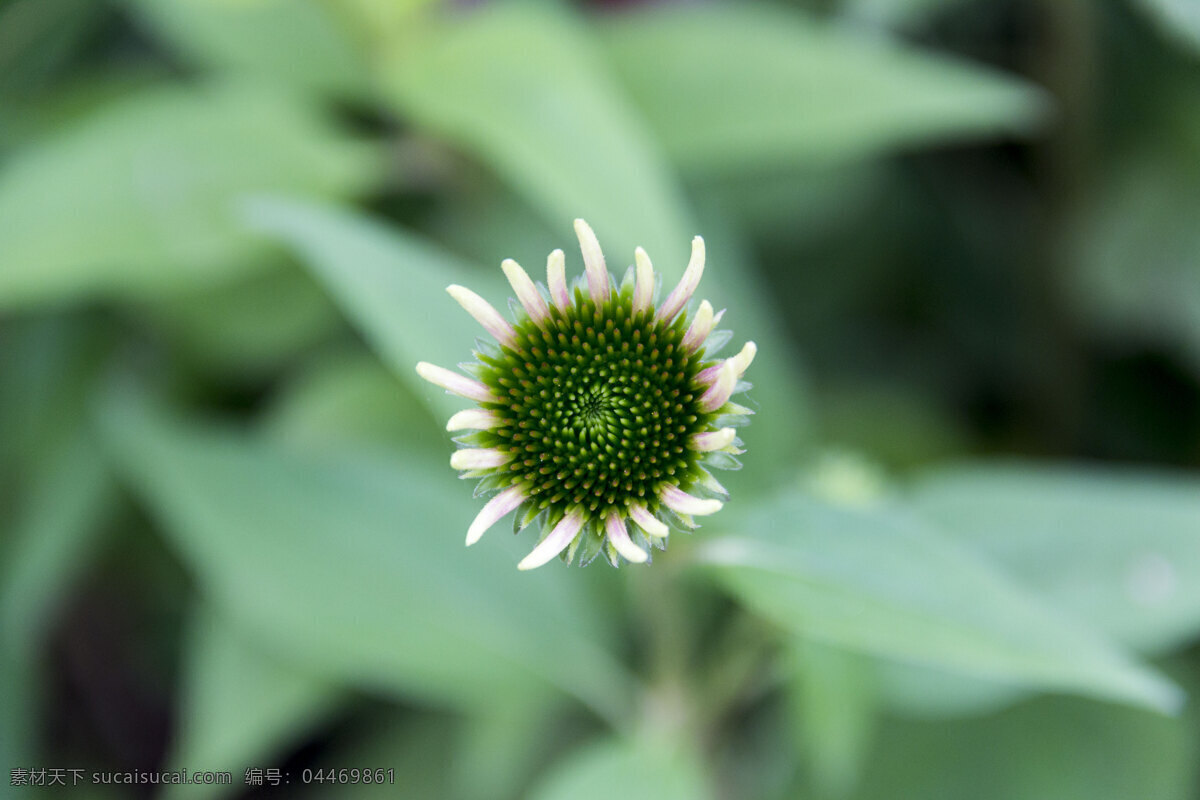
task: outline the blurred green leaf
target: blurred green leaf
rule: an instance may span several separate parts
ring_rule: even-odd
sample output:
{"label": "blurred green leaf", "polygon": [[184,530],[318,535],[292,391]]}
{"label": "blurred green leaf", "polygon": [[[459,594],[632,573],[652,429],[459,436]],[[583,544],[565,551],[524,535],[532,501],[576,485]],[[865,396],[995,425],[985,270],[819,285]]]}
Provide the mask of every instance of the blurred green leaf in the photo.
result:
{"label": "blurred green leaf", "polygon": [[790,702],[794,724],[809,773],[821,796],[842,797],[854,788],[871,744],[876,725],[877,693],[871,661],[859,655],[810,641],[795,642],[789,659],[793,678],[790,684]]}
{"label": "blurred green leaf", "polygon": [[940,524],[944,531],[1001,564],[1008,573],[1117,640],[1139,650],[1160,653],[1200,639],[1200,478],[1135,470],[980,464],[947,467],[925,474],[914,486],[912,497],[918,512]]}
{"label": "blurred green leaf", "polygon": [[160,38],[192,62],[205,67],[262,78],[286,86],[297,86],[325,92],[360,93],[367,82],[365,66],[351,39],[327,4],[312,0],[127,0],[135,14]]}
{"label": "blurred green leaf", "polygon": [[384,770],[384,782],[336,784],[314,782],[294,792],[294,796],[311,800],[458,800],[451,788],[455,749],[459,743],[457,719],[426,712],[404,712],[385,707],[385,713],[369,720],[364,729],[336,742],[330,750],[317,756],[312,769],[347,769],[353,766]]}
{"label": "blurred green leaf", "polygon": [[525,4],[497,4],[465,14],[445,17],[391,51],[392,58],[382,67],[385,96],[412,121],[481,158],[542,211],[554,230],[569,231],[572,219],[583,216],[597,230],[618,276],[639,244],[660,261],[668,282],[677,280],[686,264],[688,243],[694,233],[676,186],[655,152],[635,113],[626,106],[586,31],[564,12],[547,7]]}
{"label": "blurred green leaf", "polygon": [[1191,797],[1188,744],[1183,721],[1136,710],[1066,698],[1042,698],[985,719],[929,722],[896,721],[884,726],[866,766],[862,789],[851,796],[857,800],[890,800],[894,798],[921,798],[925,800],[1012,800],[1016,798],[1043,798],[1057,800],[1129,800],[1133,798],[1180,800]]}
{"label": "blurred green leaf", "polygon": [[242,280],[179,295],[165,296],[137,307],[191,365],[237,375],[270,373],[342,330],[337,310],[311,276],[294,266],[266,267]]}
{"label": "blurred green leaf", "polygon": [[1195,209],[1200,207],[1200,107],[1195,103],[1195,86],[1190,86],[1184,94],[1167,96],[1179,110],[1173,131],[1167,123],[1156,125],[1152,147],[1161,149],[1135,154],[1119,162],[1082,213],[1073,277],[1074,299],[1091,321],[1121,333],[1126,340],[1170,343],[1178,347],[1200,374],[1200,230],[1195,223]]}
{"label": "blurred green leaf", "polygon": [[742,3],[670,7],[620,16],[607,27],[607,41],[612,62],[659,140],[674,159],[691,169],[730,170],[803,162],[826,163],[864,157],[897,149],[964,138],[1028,132],[1043,113],[1045,100],[1033,87],[985,68],[853,32],[794,13],[758,4]]}
{"label": "blurred green leaf", "polygon": [[252,269],[263,245],[237,222],[232,200],[247,192],[276,190],[314,196],[345,197],[371,183],[377,162],[371,150],[340,135],[308,108],[279,93],[234,86],[208,86],[194,89],[162,88],[143,92],[110,105],[77,124],[14,155],[0,173],[0,249],[7,265],[0,273],[0,308],[63,300],[89,294],[141,293],[210,284]]}
{"label": "blurred green leaf", "polygon": [[1200,52],[1200,6],[1191,0],[1133,0],[1134,5],[1142,9],[1159,27],[1165,36],[1194,51]]}
{"label": "blurred green leaf", "polygon": [[72,582],[95,548],[116,489],[93,441],[77,424],[72,426],[61,440],[48,449],[27,478],[23,502],[17,509],[7,509],[0,539],[4,544],[4,556],[0,563],[0,680],[8,695],[0,714],[0,755],[8,765],[32,764],[36,760],[37,718],[45,677],[41,664],[43,646]]}
{"label": "blurred green leaf", "polygon": [[112,454],[135,490],[145,499],[214,606],[260,643],[312,673],[345,682],[463,706],[488,705],[493,695],[557,687],[612,719],[623,713],[628,691],[626,674],[598,638],[597,610],[583,603],[570,574],[562,570],[518,573],[512,538],[493,534],[474,550],[464,550],[462,540],[473,509],[445,476],[442,464],[331,448],[318,453],[163,424],[115,398],[105,405],[105,423]]}
{"label": "blurred green leaf", "polygon": [[[86,41],[109,10],[104,3],[97,3],[92,0],[13,0],[0,6],[0,92],[19,96],[41,88]],[[0,103],[0,118],[4,110]]]}
{"label": "blurred green leaf", "polygon": [[1182,699],[1180,691],[1162,676],[1136,662],[1078,620],[1064,614],[897,507],[883,505],[866,510],[830,506],[793,493],[728,521],[742,535],[709,541],[700,552],[721,584],[754,610],[797,635],[854,650],[1035,687],[1083,693],[1172,711]]}
{"label": "blurred green leaf", "polygon": [[[262,651],[251,638],[203,605],[196,612],[185,654],[181,723],[172,744],[171,769],[229,771],[240,778],[247,768],[278,764],[285,747],[296,742],[335,708],[342,695],[336,686]],[[185,784],[168,786],[164,798],[208,798],[232,794],[242,782],[237,777],[231,785]]]}
{"label": "blurred green leaf", "polygon": [[440,414],[457,410],[463,403],[419,379],[414,368],[423,359],[449,368],[470,358],[475,338],[484,332],[444,291],[449,283],[468,285],[500,309],[509,290],[499,269],[487,273],[474,269],[454,256],[396,228],[387,227],[349,211],[290,200],[265,198],[252,201],[246,208],[246,218],[255,229],[275,235],[307,263],[354,324],[399,377],[409,383]]}
{"label": "blurred green leaf", "polygon": [[442,455],[447,451],[447,435],[413,393],[375,358],[364,352],[339,348],[313,360],[284,390],[263,421],[266,431],[288,442],[318,448],[354,443],[375,446],[390,446],[403,451]]}
{"label": "blurred green leaf", "polygon": [[614,739],[600,742],[582,748],[551,769],[546,777],[529,795],[530,800],[609,800],[614,797],[623,800],[703,800],[713,795],[701,765],[693,755],[682,749],[678,743],[631,741]]}

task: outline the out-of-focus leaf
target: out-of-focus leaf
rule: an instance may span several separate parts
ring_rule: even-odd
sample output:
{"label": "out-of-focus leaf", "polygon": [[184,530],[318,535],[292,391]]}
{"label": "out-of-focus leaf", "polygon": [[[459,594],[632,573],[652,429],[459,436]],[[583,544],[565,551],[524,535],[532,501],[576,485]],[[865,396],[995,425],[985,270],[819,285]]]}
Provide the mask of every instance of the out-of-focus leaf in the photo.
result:
{"label": "out-of-focus leaf", "polygon": [[55,444],[51,453],[39,463],[26,489],[24,506],[10,518],[14,525],[4,533],[10,540],[0,572],[0,647],[10,657],[30,658],[50,622],[61,594],[87,555],[103,522],[103,517],[112,500],[115,488],[99,451],[86,433],[77,428],[63,440]]}
{"label": "out-of-focus leaf", "polygon": [[553,705],[515,696],[507,702],[482,711],[465,720],[459,742],[455,749],[454,794],[464,800],[490,800],[507,797],[521,797],[520,790],[545,759],[547,745],[555,734],[550,725],[556,720]]}
{"label": "out-of-focus leaf", "polygon": [[292,248],[311,268],[355,325],[397,375],[414,387],[439,415],[462,407],[464,403],[421,381],[415,373],[416,362],[425,360],[450,368],[459,362],[469,360],[475,338],[485,333],[444,291],[451,282],[468,285],[499,308],[504,308],[503,298],[510,292],[499,269],[489,272],[476,270],[452,255],[395,228],[388,228],[346,210],[281,199],[256,199],[246,207],[246,217],[254,228],[272,234]]}
{"label": "out-of-focus leaf", "polygon": [[[180,731],[173,744],[170,769],[228,771],[240,777],[248,767],[279,764],[283,749],[295,742],[334,708],[341,696],[336,686],[262,651],[252,639],[204,606],[198,609],[185,653],[185,672]],[[236,779],[232,785],[184,784],[168,786],[164,796],[173,800],[208,798],[230,794],[242,782]]]}
{"label": "out-of-focus leaf", "polygon": [[1191,0],[1134,0],[1134,5],[1140,8],[1157,23],[1161,31],[1168,37],[1200,54],[1200,6]]}
{"label": "out-of-focus leaf", "polygon": [[686,263],[688,242],[694,233],[682,208],[682,199],[641,125],[610,80],[590,38],[567,14],[545,6],[497,4],[465,15],[449,16],[392,50],[392,57],[384,66],[384,90],[395,107],[418,124],[477,155],[543,212],[555,230],[569,231],[572,218],[585,217],[598,233],[618,274],[631,261],[635,246],[644,246],[670,280],[677,280]]}
{"label": "out-of-focus leaf", "polygon": [[698,759],[680,747],[678,743],[629,741],[613,739],[586,746],[555,766],[529,796],[533,800],[607,800],[612,797],[627,800],[703,800],[713,795]]}
{"label": "out-of-focus leaf", "polygon": [[143,306],[145,315],[190,362],[209,369],[240,374],[277,371],[283,363],[315,347],[338,330],[341,321],[336,308],[308,273],[294,266],[282,266],[248,276],[242,280],[193,292],[159,298]]}
{"label": "out-of-focus leaf", "polygon": [[1052,798],[1056,800],[1127,800],[1134,798],[1181,800],[1192,797],[1188,742],[1184,721],[1132,709],[1065,698],[1043,698],[1026,703],[995,716],[976,720],[944,721],[896,721],[884,726],[866,766],[861,790],[851,796],[857,800],[890,800],[894,798],[921,798],[925,800],[1011,800],[1015,798]]}
{"label": "out-of-focus leaf", "polygon": [[1137,663],[1082,622],[1061,612],[899,508],[887,504],[867,510],[833,507],[793,493],[725,522],[741,535],[710,541],[701,551],[719,583],[753,609],[797,635],[862,652],[953,669],[1020,685],[1088,694],[1173,711],[1182,699],[1180,691],[1161,675]]}
{"label": "out-of-focus leaf", "polygon": [[5,269],[0,272],[0,307],[10,308],[94,293],[140,293],[209,284],[251,268],[263,245],[237,219],[232,201],[246,192],[283,191],[310,196],[343,197],[370,184],[376,161],[372,150],[344,138],[307,108],[281,94],[233,86],[208,86],[195,89],[163,88],[141,93],[109,106],[76,125],[17,153],[0,170],[0,252],[4,253]]}
{"label": "out-of-focus leaf", "polygon": [[492,695],[557,687],[611,718],[622,714],[627,697],[627,677],[596,634],[600,627],[566,571],[543,570],[531,575],[515,570],[521,544],[494,534],[474,550],[465,551],[461,542],[473,509],[443,477],[444,466],[411,456],[404,459],[345,450],[316,453],[167,425],[114,400],[105,406],[105,426],[113,455],[135,490],[144,498],[215,607],[266,648],[294,660],[301,668],[336,680],[462,706],[488,704]]}
{"label": "out-of-focus leaf", "polygon": [[[1077,267],[1073,274],[1075,297],[1084,315],[1095,323],[1120,332],[1127,338],[1175,344],[1200,373],[1200,228],[1195,223],[1195,210],[1200,204],[1200,107],[1190,114],[1180,111],[1182,130],[1162,129],[1163,151],[1127,157],[1100,188],[1095,202],[1085,211],[1078,244]],[[1166,142],[1190,142],[1176,151],[1169,151]],[[1194,101],[1194,90],[1182,99]]]}
{"label": "out-of-focus leaf", "polygon": [[795,727],[812,781],[822,796],[843,797],[854,788],[874,734],[877,705],[876,690],[871,661],[863,656],[809,641],[795,643],[791,657],[793,672],[790,697]]}
{"label": "out-of-focus leaf", "polygon": [[859,37],[843,28],[817,22],[796,13],[750,3],[677,6],[621,16],[608,26],[606,39],[613,63],[656,135],[673,158],[691,169],[728,170],[802,162],[825,163],[865,157],[896,149],[963,138],[1028,132],[1041,114],[1044,101],[1035,88],[984,68],[874,38]]}
{"label": "out-of-focus leaf", "polygon": [[22,506],[5,520],[13,525],[0,533],[5,540],[4,557],[0,565],[0,675],[9,697],[0,713],[0,755],[11,765],[33,764],[36,735],[35,711],[41,697],[43,676],[38,663],[41,645],[67,588],[93,549],[116,488],[91,439],[76,425],[72,430],[45,455],[27,481]]}
{"label": "out-of-focus leaf", "polygon": [[[338,742],[329,752],[319,755],[312,769],[349,769],[353,764],[361,769],[372,768],[372,781],[346,784],[311,783],[293,794],[305,800],[459,800],[451,787],[455,752],[459,742],[456,722],[447,716],[424,712],[392,713],[384,719],[371,721],[364,732]],[[375,769],[383,769],[382,781],[375,781]]]}
{"label": "out-of-focus leaf", "polygon": [[126,0],[138,16],[158,36],[194,63],[207,67],[250,75],[284,85],[344,93],[360,91],[367,81],[365,67],[350,38],[327,3],[312,0]]}
{"label": "out-of-focus leaf", "polygon": [[[22,94],[40,88],[54,72],[70,57],[108,11],[104,4],[85,0],[15,0],[0,6],[0,93]],[[0,127],[4,111],[0,108]]]}
{"label": "out-of-focus leaf", "polygon": [[288,442],[318,448],[341,445],[352,442],[375,446],[389,446],[408,452],[443,454],[447,448],[443,426],[433,419],[415,395],[391,372],[365,352],[339,349],[317,359],[287,387],[264,421],[267,431]]}
{"label": "out-of-focus leaf", "polygon": [[1003,565],[1009,574],[1119,641],[1140,650],[1159,653],[1200,638],[1200,478],[1132,470],[1060,468],[1030,465],[962,465],[929,472],[916,483],[912,496],[918,512],[940,524],[942,530]]}

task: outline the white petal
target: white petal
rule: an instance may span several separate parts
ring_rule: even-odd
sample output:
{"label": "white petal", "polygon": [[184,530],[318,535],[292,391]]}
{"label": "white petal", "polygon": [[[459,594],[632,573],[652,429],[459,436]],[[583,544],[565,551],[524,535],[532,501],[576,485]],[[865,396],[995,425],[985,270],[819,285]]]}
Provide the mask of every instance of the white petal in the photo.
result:
{"label": "white petal", "polygon": [[703,239],[697,235],[693,240],[691,257],[684,274],[679,283],[660,307],[656,315],[657,320],[671,321],[689,301],[699,284],[703,273],[705,258],[705,249]]}
{"label": "white petal", "polygon": [[487,469],[501,466],[511,460],[511,454],[493,448],[464,448],[453,453],[450,460],[450,466],[457,470],[466,470]]}
{"label": "white petal", "polygon": [[458,411],[449,419],[446,425],[446,430],[451,432],[461,430],[487,430],[498,426],[501,422],[500,418],[494,411],[476,408]]}
{"label": "white petal", "polygon": [[749,341],[744,346],[740,352],[732,358],[737,368],[737,375],[739,378],[743,376],[755,358],[757,351],[757,346],[753,341]]}
{"label": "white petal", "polygon": [[648,560],[648,554],[641,548],[634,544],[630,538],[623,518],[615,513],[610,513],[606,519],[606,528],[609,540],[620,554],[629,561],[635,563],[643,563]]}
{"label": "white petal", "polygon": [[703,300],[700,305],[695,316],[684,337],[682,343],[683,347],[691,351],[695,351],[709,335],[716,321],[713,307],[707,300]]}
{"label": "white petal", "polygon": [[644,311],[650,308],[653,300],[654,284],[655,279],[651,260],[643,248],[639,247],[635,251],[636,279],[632,306],[635,313]]}
{"label": "white petal", "polygon": [[726,359],[720,367],[716,379],[700,398],[698,402],[701,409],[706,412],[714,412],[727,402],[736,386],[738,378],[735,364],[733,359]]}
{"label": "white petal", "polygon": [[416,367],[416,371],[424,379],[457,395],[480,402],[494,402],[496,399],[489,388],[481,382],[461,375],[445,368],[425,362],[419,362]]}
{"label": "white petal", "polygon": [[629,506],[630,515],[634,522],[648,535],[655,538],[662,538],[668,536],[670,531],[667,525],[652,515],[644,505],[633,504]]}
{"label": "white petal", "polygon": [[557,556],[568,546],[578,533],[582,526],[584,520],[582,512],[574,511],[566,515],[555,527],[550,534],[537,545],[518,565],[518,570],[530,570],[541,566]]}
{"label": "white petal", "polygon": [[487,301],[471,290],[458,285],[449,285],[446,290],[472,317],[503,345],[511,347],[515,341],[515,332],[510,323],[501,316]]}
{"label": "white petal", "polygon": [[588,224],[583,219],[576,219],[574,223],[575,231],[579,240],[585,264],[585,270],[591,299],[598,304],[606,301],[609,297],[609,277],[604,257],[596,236]]}
{"label": "white petal", "polygon": [[667,507],[682,515],[694,515],[698,516],[714,514],[722,508],[723,504],[719,500],[697,498],[682,491],[675,487],[668,486],[663,488],[660,498]]}
{"label": "white petal", "polygon": [[470,546],[477,542],[488,529],[507,514],[519,506],[526,499],[525,494],[520,486],[513,486],[499,493],[490,500],[479,513],[468,529],[465,545]]}
{"label": "white petal", "polygon": [[511,259],[505,259],[501,266],[521,305],[533,320],[540,325],[549,314],[549,307],[532,280],[519,264]]}
{"label": "white petal", "polygon": [[692,436],[690,444],[691,449],[700,452],[708,452],[723,449],[732,444],[736,436],[736,431],[729,426],[716,431],[696,434]]}
{"label": "white petal", "polygon": [[562,250],[556,249],[549,254],[547,261],[547,284],[549,288],[552,300],[559,309],[564,310],[570,306],[570,297],[565,276],[565,257]]}

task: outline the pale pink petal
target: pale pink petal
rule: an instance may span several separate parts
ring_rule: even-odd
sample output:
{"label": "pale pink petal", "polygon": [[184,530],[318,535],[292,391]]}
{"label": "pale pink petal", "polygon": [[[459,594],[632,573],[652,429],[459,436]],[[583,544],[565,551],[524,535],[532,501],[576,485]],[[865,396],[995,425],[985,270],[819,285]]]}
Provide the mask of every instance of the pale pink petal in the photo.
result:
{"label": "pale pink petal", "polygon": [[574,223],[575,230],[580,243],[581,249],[585,264],[585,271],[589,288],[589,295],[594,302],[599,304],[608,300],[610,292],[609,277],[604,257],[596,236],[588,224],[583,219],[576,219]]}
{"label": "pale pink petal", "polygon": [[473,379],[468,378],[445,368],[425,362],[419,362],[416,367],[418,374],[424,379],[457,395],[480,402],[494,402],[496,398],[485,384]]}
{"label": "pale pink petal", "polygon": [[714,514],[722,508],[723,504],[719,500],[698,498],[683,492],[674,486],[666,486],[661,491],[660,498],[667,507],[680,514],[690,516],[694,515],[698,516]]}
{"label": "pale pink petal", "polygon": [[690,445],[691,449],[700,452],[708,452],[722,449],[732,444],[736,436],[736,432],[731,426],[715,431],[696,434],[691,437]]}
{"label": "pale pink petal", "polygon": [[458,411],[447,421],[446,431],[471,430],[487,430],[499,426],[501,422],[499,415],[494,411],[476,408]]}
{"label": "pale pink petal", "polygon": [[562,250],[556,249],[549,254],[547,261],[547,284],[549,288],[552,301],[561,310],[566,310],[571,303],[565,275],[565,257]]}
{"label": "pale pink petal", "polygon": [[698,286],[702,276],[705,262],[705,251],[703,239],[697,235],[693,240],[691,257],[684,274],[679,283],[660,307],[656,315],[657,319],[670,322],[688,302]]}
{"label": "pale pink petal", "polygon": [[684,336],[682,343],[683,347],[690,351],[695,351],[709,335],[716,321],[712,305],[707,300],[703,300],[700,305],[692,322]]}
{"label": "pale pink petal", "polygon": [[458,470],[467,470],[488,469],[501,466],[511,460],[511,454],[494,448],[464,448],[453,453],[450,460],[451,468]]}
{"label": "pale pink petal", "polygon": [[[752,341],[746,343],[739,354],[724,360],[734,362],[737,377],[741,378],[754,360],[757,350],[756,344]],[[718,375],[723,362],[709,367],[697,374],[697,381],[703,385],[711,385]]]}
{"label": "pale pink petal", "polygon": [[505,259],[501,266],[521,305],[535,323],[541,324],[549,314],[549,307],[532,280],[519,264],[511,259]]}
{"label": "pale pink petal", "polygon": [[727,359],[722,364],[715,380],[698,401],[699,407],[706,412],[714,412],[727,402],[735,389],[737,382],[736,366],[732,359]]}
{"label": "pale pink petal", "polygon": [[530,570],[541,566],[558,556],[573,540],[583,526],[584,518],[581,511],[574,511],[567,514],[555,527],[550,534],[537,545],[518,565],[518,570]]}
{"label": "pale pink petal", "polygon": [[516,338],[515,332],[511,324],[500,315],[487,301],[471,290],[458,285],[449,285],[447,291],[473,318],[504,346],[512,347]]}
{"label": "pale pink petal", "polygon": [[632,305],[634,313],[642,312],[650,308],[653,301],[654,285],[654,274],[651,260],[643,248],[639,247],[635,251],[636,279]]}
{"label": "pale pink petal", "polygon": [[488,529],[506,515],[518,507],[526,498],[524,491],[520,486],[512,486],[496,495],[484,506],[468,529],[465,545],[470,546],[477,542]]}
{"label": "pale pink petal", "polygon": [[644,505],[632,504],[629,508],[630,515],[634,522],[648,535],[655,538],[662,538],[669,535],[669,527],[652,515]]}
{"label": "pale pink petal", "polygon": [[641,548],[634,544],[630,538],[623,518],[614,512],[609,514],[605,521],[608,538],[621,556],[634,563],[643,563],[648,560],[648,554]]}

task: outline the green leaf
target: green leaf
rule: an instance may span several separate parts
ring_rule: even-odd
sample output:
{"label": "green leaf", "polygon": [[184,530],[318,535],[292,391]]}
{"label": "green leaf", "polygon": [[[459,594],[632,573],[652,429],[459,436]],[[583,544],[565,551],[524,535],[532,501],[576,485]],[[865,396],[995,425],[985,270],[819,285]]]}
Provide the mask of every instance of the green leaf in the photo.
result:
{"label": "green leaf", "polygon": [[1183,90],[1166,91],[1160,102],[1174,112],[1155,122],[1153,140],[1141,150],[1117,162],[1083,212],[1073,280],[1073,295],[1085,316],[1098,327],[1110,329],[1135,342],[1168,343],[1178,348],[1189,360],[1195,371],[1200,372],[1200,230],[1195,224],[1194,209],[1200,206],[1200,110],[1194,103],[1196,87],[1188,83]]}
{"label": "green leaf", "polygon": [[277,373],[282,366],[343,330],[338,312],[320,286],[305,272],[293,265],[281,265],[277,268],[265,267],[242,280],[179,295],[172,295],[136,305],[140,314],[146,316],[158,332],[190,364],[237,377]]}
{"label": "green leaf", "polygon": [[556,765],[537,787],[529,794],[530,800],[608,800],[615,797],[624,800],[703,800],[713,795],[698,760],[693,755],[664,742],[643,742],[612,739],[586,746]]}
{"label": "green leaf", "polygon": [[870,748],[876,725],[877,693],[871,660],[857,654],[809,641],[798,641],[793,644],[790,660],[790,703],[794,725],[812,782],[823,796],[846,796],[855,785]]}
{"label": "green leaf", "polygon": [[366,69],[349,36],[328,4],[315,0],[125,0],[142,22],[167,44],[197,65],[234,73],[241,73],[281,84],[328,92],[360,92],[367,82]]}
{"label": "green leaf", "polygon": [[976,465],[948,467],[924,474],[912,490],[915,507],[948,534],[994,560],[1023,583],[1127,646],[1153,653],[1164,652],[1200,638],[1200,478],[1130,469],[1088,469],[1027,465]]}
{"label": "green leaf", "polygon": [[1164,35],[1172,39],[1182,46],[1189,48],[1194,52],[1200,53],[1200,6],[1189,0],[1134,0],[1134,5],[1138,7],[1157,24]]}
{"label": "green leaf", "polygon": [[640,245],[660,261],[669,281],[677,280],[686,264],[688,243],[694,233],[673,180],[657,156],[635,112],[628,108],[586,32],[569,15],[547,7],[524,4],[498,4],[434,22],[417,37],[391,49],[391,59],[384,64],[383,82],[386,99],[420,126],[477,156],[543,212],[554,230],[569,231],[572,218],[585,217],[598,233],[618,275],[632,259],[633,249]]}
{"label": "green leaf", "polygon": [[514,569],[522,543],[494,533],[476,548],[467,552],[461,543],[473,509],[440,464],[330,448],[319,453],[167,425],[133,409],[129,398],[113,398],[103,409],[113,459],[149,507],[215,607],[261,644],[315,675],[465,707],[489,703],[492,695],[557,688],[583,701],[603,715],[617,718],[627,700],[627,676],[602,643],[597,609],[583,603],[572,573],[547,569],[529,576]]}
{"label": "green leaf", "polygon": [[420,380],[414,371],[418,361],[429,361],[448,368],[470,359],[475,338],[485,333],[445,292],[445,287],[452,283],[467,285],[501,309],[509,290],[499,269],[485,273],[412,235],[338,208],[282,199],[264,198],[246,203],[245,216],[253,228],[276,236],[301,257],[387,364],[441,415],[460,409],[464,402]]}
{"label": "green leaf", "polygon": [[183,784],[168,787],[165,797],[174,799],[212,797],[231,793],[248,767],[278,763],[286,746],[295,743],[334,709],[341,697],[338,687],[262,650],[251,637],[202,605],[195,615],[186,649],[181,722],[168,759],[174,769],[229,771],[237,777],[232,785]]}
{"label": "green leaf", "polygon": [[901,509],[887,505],[868,509],[837,508],[792,493],[730,521],[741,534],[708,542],[701,551],[718,581],[749,607],[797,635],[854,650],[1034,687],[1087,694],[1172,711],[1182,699],[1178,689],[1156,672],[1138,664],[1081,622],[1060,612]]}
{"label": "green leaf", "polygon": [[867,766],[861,790],[851,796],[857,800],[891,800],[895,798],[921,798],[925,800],[1011,800],[1015,798],[1052,798],[1056,800],[1128,800],[1132,798],[1183,800],[1193,796],[1189,744],[1185,721],[1131,709],[1068,698],[1039,698],[989,718],[954,721],[892,721],[883,727]]}
{"label": "green leaf", "polygon": [[774,167],[782,163],[825,163],[866,157],[899,149],[965,138],[1029,132],[1046,104],[1035,88],[979,66],[852,32],[790,11],[749,3],[670,7],[623,15],[605,27],[610,59],[656,135],[671,157],[687,168],[711,171]]}
{"label": "green leaf", "polygon": [[415,395],[391,372],[385,369],[374,357],[363,351],[338,348],[316,359],[286,387],[263,421],[266,430],[281,440],[316,448],[356,443],[374,446],[389,446],[402,451],[442,455],[448,450],[446,434]]}
{"label": "green leaf", "polygon": [[279,93],[234,86],[206,86],[198,88],[157,88],[120,100],[70,127],[12,156],[0,174],[0,252],[4,253],[5,269],[0,272],[0,309],[98,294],[141,294],[211,284],[251,269],[263,246],[237,219],[232,201],[246,192],[278,190],[309,196],[346,197],[371,183],[376,162],[372,151],[341,136],[311,110]]}

